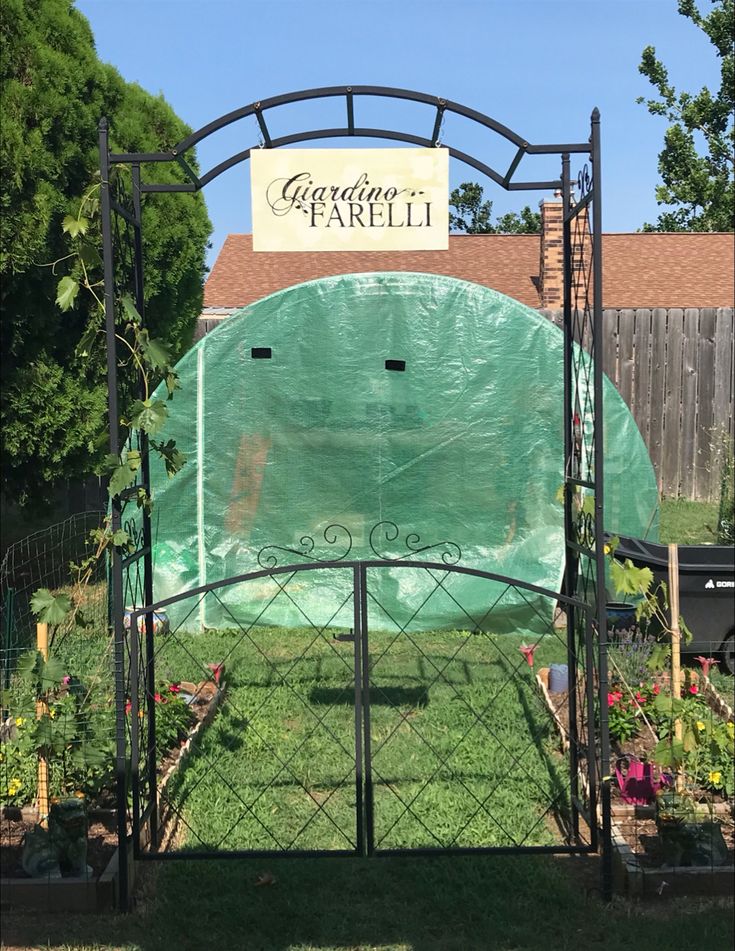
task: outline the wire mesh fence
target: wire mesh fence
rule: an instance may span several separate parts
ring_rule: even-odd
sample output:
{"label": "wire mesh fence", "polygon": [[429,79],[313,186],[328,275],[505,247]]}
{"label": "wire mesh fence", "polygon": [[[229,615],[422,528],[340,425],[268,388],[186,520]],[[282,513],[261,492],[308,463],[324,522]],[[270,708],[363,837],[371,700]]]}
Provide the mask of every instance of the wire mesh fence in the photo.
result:
{"label": "wire mesh fence", "polygon": [[[0,564],[0,643],[5,663],[6,651],[11,657],[14,650],[25,649],[34,642],[35,634],[35,620],[30,604],[33,593],[41,587],[57,592],[69,588],[73,579],[70,566],[88,556],[92,549],[90,533],[101,524],[104,514],[100,509],[74,514],[60,522],[26,537],[8,548]],[[85,605],[87,614],[96,622],[107,623],[106,567],[103,560],[94,571]]]}
{"label": "wire mesh fence", "polygon": [[[80,512],[42,532],[36,532],[9,548],[0,567],[2,614],[0,633],[0,805],[2,809],[1,841],[4,875],[54,876],[60,865],[52,863],[46,824],[49,813],[68,826],[63,834],[72,843],[81,816],[86,830],[86,807],[105,808],[114,805],[114,754],[115,716],[112,641],[109,634],[108,590],[105,557],[94,563],[88,583],[80,586],[75,566],[95,553],[93,531],[101,526],[103,511]],[[76,609],[57,624],[39,625],[31,607],[34,592],[46,588],[52,596],[67,595]],[[88,868],[82,858],[68,867],[66,851],[61,857],[64,871],[85,874]],[[86,847],[76,850],[72,844],[70,854],[86,854]]]}

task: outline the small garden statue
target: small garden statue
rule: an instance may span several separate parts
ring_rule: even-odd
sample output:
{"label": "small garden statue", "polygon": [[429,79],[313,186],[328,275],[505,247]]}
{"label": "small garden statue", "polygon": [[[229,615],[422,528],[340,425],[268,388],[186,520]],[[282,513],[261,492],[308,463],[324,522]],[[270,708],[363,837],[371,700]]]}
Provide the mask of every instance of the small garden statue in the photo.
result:
{"label": "small garden statue", "polygon": [[39,824],[26,834],[23,846],[22,865],[25,872],[32,878],[61,878],[64,873],[70,876],[88,878],[92,876],[93,870],[86,864],[88,824],[84,800],[71,798],[51,804],[47,830]]}

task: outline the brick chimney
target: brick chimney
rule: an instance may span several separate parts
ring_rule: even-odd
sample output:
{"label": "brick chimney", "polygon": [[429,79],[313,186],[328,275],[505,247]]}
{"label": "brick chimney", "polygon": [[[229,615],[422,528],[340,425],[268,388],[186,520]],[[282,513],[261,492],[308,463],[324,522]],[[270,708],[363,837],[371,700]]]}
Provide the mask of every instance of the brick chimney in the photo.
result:
{"label": "brick chimney", "polygon": [[561,198],[555,196],[553,200],[547,199],[540,201],[541,219],[541,232],[539,276],[541,307],[560,310],[563,306],[563,206]]}

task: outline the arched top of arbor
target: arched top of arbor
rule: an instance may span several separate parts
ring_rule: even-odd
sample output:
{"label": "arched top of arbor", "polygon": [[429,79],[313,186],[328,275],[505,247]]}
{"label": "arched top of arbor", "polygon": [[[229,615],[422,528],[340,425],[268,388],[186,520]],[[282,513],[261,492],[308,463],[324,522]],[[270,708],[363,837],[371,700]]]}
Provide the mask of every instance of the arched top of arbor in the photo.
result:
{"label": "arched top of arbor", "polygon": [[[113,153],[108,157],[111,163],[134,164],[174,162],[180,165],[189,182],[178,184],[142,183],[143,192],[198,191],[230,168],[247,160],[254,149],[279,147],[315,140],[346,137],[387,139],[424,147],[444,147],[455,158],[476,169],[507,190],[545,190],[561,188],[561,179],[546,181],[513,181],[514,176],[525,155],[590,153],[590,142],[534,144],[496,120],[478,111],[458,103],[428,94],[409,90],[378,86],[334,86],[297,91],[276,96],[244,106],[214,120],[185,138],[168,151],[152,153]],[[433,106],[436,111],[431,134],[425,137],[402,131],[355,126],[354,99],[361,96],[390,98]],[[506,170],[497,170],[478,158],[439,140],[442,121],[446,113],[452,113],[470,120],[490,130],[516,146],[517,150]],[[273,138],[267,124],[265,114],[268,110],[295,103],[335,97],[345,99],[346,124],[342,126],[304,131]],[[185,152],[228,125],[251,116],[257,119],[262,141],[227,158],[202,175],[197,175],[186,160]],[[599,122],[599,113],[596,108],[592,114],[592,124]],[[106,129],[106,120],[102,119],[101,129]]]}

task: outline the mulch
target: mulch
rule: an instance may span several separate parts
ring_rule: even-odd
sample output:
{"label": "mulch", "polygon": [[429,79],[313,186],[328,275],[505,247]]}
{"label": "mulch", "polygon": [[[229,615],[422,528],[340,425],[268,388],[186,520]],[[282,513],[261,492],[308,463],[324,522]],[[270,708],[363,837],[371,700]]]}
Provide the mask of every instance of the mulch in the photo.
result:
{"label": "mulch", "polygon": [[[2,834],[0,838],[0,878],[28,878],[22,867],[22,849],[24,834],[34,828],[35,822],[2,818]],[[87,863],[93,870],[95,878],[102,874],[109,862],[117,846],[117,833],[107,825],[98,821],[90,823],[88,835]]]}
{"label": "mulch", "polygon": [[[114,808],[115,800],[114,791],[103,789],[95,801],[88,803],[92,814],[88,832],[87,863],[93,870],[95,878],[99,877],[107,867],[118,845],[115,812],[101,822],[94,817],[95,810]],[[25,834],[33,828],[35,823],[22,817],[21,811],[7,808],[0,821],[0,878],[29,878],[22,867],[22,848]],[[158,768],[158,775],[163,776],[177,760],[180,749],[188,740],[185,736],[163,756]],[[212,703],[210,699],[207,703],[193,704],[191,709],[196,719],[192,724],[190,732],[194,730],[206,715]],[[17,812],[17,818],[12,814]]]}

